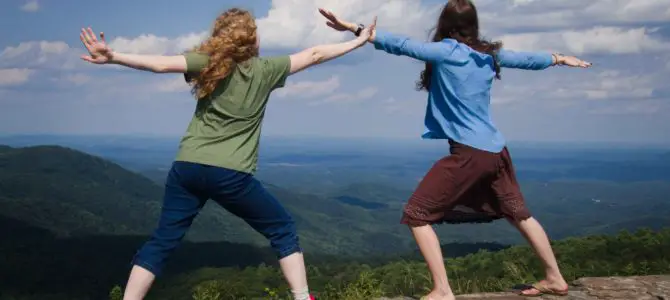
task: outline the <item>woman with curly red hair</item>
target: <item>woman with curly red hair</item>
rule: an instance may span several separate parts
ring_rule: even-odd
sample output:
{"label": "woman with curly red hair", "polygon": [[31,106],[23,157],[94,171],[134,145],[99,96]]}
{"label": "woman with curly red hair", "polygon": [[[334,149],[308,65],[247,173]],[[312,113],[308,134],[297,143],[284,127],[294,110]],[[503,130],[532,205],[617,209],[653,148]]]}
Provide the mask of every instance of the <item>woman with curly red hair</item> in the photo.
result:
{"label": "woman with curly red hair", "polygon": [[359,36],[347,42],[313,47],[291,55],[259,58],[259,39],[254,18],[249,12],[239,9],[230,9],[216,18],[211,35],[199,46],[184,55],[166,56],[132,55],[115,52],[106,44],[103,33],[97,38],[91,29],[82,29],[81,39],[90,54],[82,56],[83,60],[97,64],[114,64],[157,73],[183,73],[192,86],[192,92],[198,101],[194,115],[180,144],[178,153],[167,178],[159,224],[150,239],[135,255],[132,269],[125,291],[124,300],[144,299],[157,275],[161,273],[169,256],[178,245],[205,203],[211,199],[244,221],[267,238],[278,257],[281,269],[296,300],[310,299],[303,256],[299,243],[294,220],[279,202],[267,192],[253,174],[256,169],[262,121],[269,95],[273,90],[283,87],[287,77],[307,68],[341,56],[364,45],[370,36],[374,24],[360,32]]}

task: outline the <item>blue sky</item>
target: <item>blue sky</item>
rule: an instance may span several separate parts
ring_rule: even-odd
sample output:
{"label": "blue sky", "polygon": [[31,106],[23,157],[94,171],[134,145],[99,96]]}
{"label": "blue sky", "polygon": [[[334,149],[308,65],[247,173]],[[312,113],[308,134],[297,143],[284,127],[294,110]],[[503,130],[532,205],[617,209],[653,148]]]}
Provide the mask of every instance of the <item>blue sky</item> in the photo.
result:
{"label": "blue sky", "polygon": [[[7,0],[0,4],[0,134],[41,133],[78,134],[139,134],[177,136],[182,134],[192,114],[195,103],[180,75],[158,75],[106,66],[88,66],[77,57],[84,52],[77,35],[81,26],[92,26],[95,31],[104,31],[116,51],[156,54],[175,54],[198,43],[218,14],[229,7],[238,6],[252,10],[258,19],[263,55],[288,54],[313,45],[341,41],[351,36],[331,32],[316,13],[316,7],[326,7],[352,21],[367,22],[377,15],[379,28],[425,40],[443,1],[423,0],[342,0],[136,1],[123,0],[87,3],[71,0]],[[670,0],[474,0],[479,7],[483,31],[487,37],[502,40],[506,48],[517,50],[554,51],[577,55],[593,62],[595,66],[588,70],[557,68],[541,71],[503,70],[503,80],[496,82],[493,94],[494,120],[508,139],[531,141],[589,141],[670,143],[670,85]],[[286,88],[276,91],[271,98],[264,125],[264,134],[270,136],[298,135],[418,138],[422,132],[426,94],[412,89],[423,64],[407,58],[389,56],[368,46],[339,60],[327,63],[290,78]]]}

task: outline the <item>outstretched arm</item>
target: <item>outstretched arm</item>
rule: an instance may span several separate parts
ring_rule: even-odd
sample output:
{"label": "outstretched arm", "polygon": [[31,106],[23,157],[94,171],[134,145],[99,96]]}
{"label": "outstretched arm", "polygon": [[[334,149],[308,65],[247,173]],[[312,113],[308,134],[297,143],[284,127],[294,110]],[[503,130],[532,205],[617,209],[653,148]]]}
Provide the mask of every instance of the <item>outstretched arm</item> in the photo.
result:
{"label": "outstretched arm", "polygon": [[580,67],[585,68],[591,66],[591,63],[584,61],[572,56],[567,56],[560,54],[554,54],[539,52],[529,52],[513,51],[502,49],[498,51],[496,58],[501,67],[531,70],[543,70],[551,66],[558,65],[563,65],[573,67]]}
{"label": "outstretched arm", "polygon": [[299,72],[308,68],[339,57],[344,55],[360,47],[366,43],[365,39],[356,38],[356,39],[343,43],[326,45],[321,45],[309,48],[297,53],[290,55],[290,74],[294,74]]}
{"label": "outstretched arm", "polygon": [[183,73],[187,71],[186,58],[181,55],[171,56],[149,55],[126,54],[122,53],[114,52],[105,41],[104,33],[100,32],[100,39],[98,39],[90,27],[81,31],[80,38],[89,53],[88,55],[82,55],[81,58],[86,61],[96,64],[116,64],[140,70],[144,70],[159,73]]}
{"label": "outstretched arm", "polygon": [[362,30],[359,36],[356,38],[347,42],[335,44],[317,46],[303,50],[303,51],[290,55],[290,74],[294,74],[312,66],[340,57],[364,45],[370,38],[370,37],[375,30],[376,22],[376,17],[375,17],[372,24],[368,27]]}
{"label": "outstretched arm", "polygon": [[[375,48],[391,54],[407,56],[426,62],[434,62],[451,59],[456,49],[456,43],[447,41],[441,42],[422,42],[409,39],[409,38],[377,30],[374,30],[370,36],[368,41],[374,44]],[[348,31],[355,33],[361,30],[361,26],[355,24],[338,18],[337,16],[330,11],[323,9],[318,10],[328,21],[325,23],[330,27],[339,31]]]}
{"label": "outstretched arm", "polygon": [[110,63],[120,65],[139,70],[150,71],[156,73],[186,73],[186,58],[182,55],[169,56],[153,55],[147,55],[127,54],[115,52],[112,52]]}
{"label": "outstretched arm", "polygon": [[401,36],[382,31],[377,30],[374,39],[371,41],[376,49],[384,51],[391,54],[412,57],[412,58],[426,62],[436,62],[455,59],[454,55],[457,50],[455,41],[447,40],[440,42],[423,42],[412,40],[406,37]]}

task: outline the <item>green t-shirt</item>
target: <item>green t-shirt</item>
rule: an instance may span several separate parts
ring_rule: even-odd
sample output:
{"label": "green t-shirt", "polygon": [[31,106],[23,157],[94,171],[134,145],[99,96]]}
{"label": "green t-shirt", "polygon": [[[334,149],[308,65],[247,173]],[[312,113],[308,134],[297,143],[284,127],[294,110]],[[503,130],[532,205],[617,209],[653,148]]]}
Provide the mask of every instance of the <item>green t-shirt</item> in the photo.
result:
{"label": "green t-shirt", "polygon": [[[238,64],[230,74],[220,81],[212,94],[206,98],[198,100],[195,113],[180,144],[176,160],[203,164],[231,169],[242,172],[253,174],[256,170],[261,129],[261,125],[269,95],[276,88],[283,87],[290,70],[290,60],[287,55],[278,57],[264,58],[254,57],[243,63]],[[187,74],[196,74],[206,66],[208,61],[208,56],[203,54],[191,52],[185,54],[187,65]]]}

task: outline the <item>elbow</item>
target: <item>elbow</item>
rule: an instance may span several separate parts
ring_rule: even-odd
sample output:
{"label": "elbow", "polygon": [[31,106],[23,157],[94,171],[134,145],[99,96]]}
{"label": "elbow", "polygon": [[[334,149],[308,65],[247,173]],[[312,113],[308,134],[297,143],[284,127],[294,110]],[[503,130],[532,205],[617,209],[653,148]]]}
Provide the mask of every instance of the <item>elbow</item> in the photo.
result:
{"label": "elbow", "polygon": [[150,66],[148,69],[148,71],[150,71],[154,73],[167,73],[169,70],[168,66],[161,65],[158,65],[154,66]]}
{"label": "elbow", "polygon": [[314,47],[316,48],[312,48],[309,54],[309,64],[312,65],[316,65],[321,63],[325,61],[325,55],[323,51],[318,47]]}

